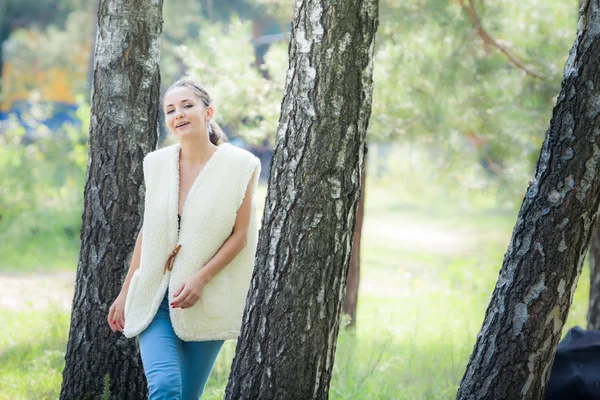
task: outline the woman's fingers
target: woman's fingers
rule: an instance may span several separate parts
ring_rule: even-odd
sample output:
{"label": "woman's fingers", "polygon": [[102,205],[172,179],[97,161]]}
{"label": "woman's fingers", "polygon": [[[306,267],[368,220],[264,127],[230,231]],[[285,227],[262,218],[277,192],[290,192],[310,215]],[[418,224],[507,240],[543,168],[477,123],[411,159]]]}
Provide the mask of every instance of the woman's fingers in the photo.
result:
{"label": "woman's fingers", "polygon": [[198,301],[199,297],[190,292],[189,292],[184,301],[181,302],[179,306],[183,309],[189,308],[193,306]]}
{"label": "woman's fingers", "polygon": [[185,282],[178,288],[180,289],[176,290],[173,296],[175,297],[179,296],[184,289],[185,287]]}
{"label": "woman's fingers", "polygon": [[117,329],[121,332],[123,332],[124,328],[124,317],[122,314],[117,320]]}
{"label": "woman's fingers", "polygon": [[171,304],[171,305],[173,308],[180,307],[182,303],[187,295],[187,291],[184,290],[184,291],[178,294]]}
{"label": "woman's fingers", "polygon": [[197,302],[200,297],[198,294],[194,294],[192,291],[187,289],[185,281],[173,295],[174,299],[170,305],[174,308],[180,307],[181,308],[188,308],[193,306]]}
{"label": "woman's fingers", "polygon": [[195,305],[199,299],[199,296],[195,295],[190,296],[189,301],[189,303],[187,307],[191,307]]}
{"label": "woman's fingers", "polygon": [[115,308],[113,303],[109,310],[108,317],[107,316],[108,323],[112,331],[115,332],[115,329],[113,321],[114,321]]}
{"label": "woman's fingers", "polygon": [[189,302],[190,294],[187,295],[189,296],[186,296],[185,300],[180,303],[179,307],[183,309],[189,307]]}
{"label": "woman's fingers", "polygon": [[109,326],[113,332],[120,331],[122,332],[124,329],[124,320],[125,322],[124,313],[121,307],[117,306],[116,300],[110,308],[107,319]]}
{"label": "woman's fingers", "polygon": [[179,295],[171,304],[174,308],[179,307],[183,307],[187,304],[189,297],[192,294],[186,289],[179,294]]}

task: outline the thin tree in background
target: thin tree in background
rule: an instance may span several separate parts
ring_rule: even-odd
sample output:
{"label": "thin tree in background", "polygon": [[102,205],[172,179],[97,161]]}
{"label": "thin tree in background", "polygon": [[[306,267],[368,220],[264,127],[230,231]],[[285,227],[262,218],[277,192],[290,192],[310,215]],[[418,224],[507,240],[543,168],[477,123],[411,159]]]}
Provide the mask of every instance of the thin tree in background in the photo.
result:
{"label": "thin tree in background", "polygon": [[565,66],[562,86],[536,167],[534,178],[525,195],[495,289],[468,365],[457,395],[457,399],[539,399],[543,398],[555,353],[568,313],[587,249],[597,221],[600,198],[600,109],[598,101],[600,94],[598,65],[600,61],[600,10],[596,2],[587,1],[581,8],[577,36]]}
{"label": "thin tree in background", "polygon": [[77,271],[65,365],[60,399],[97,398],[103,391],[103,381],[107,375],[110,379],[110,390],[115,399],[142,399],[147,397],[146,382],[136,343],[112,332],[106,321],[109,308],[121,289],[141,223],[144,193],[142,163],[144,155],[156,148],[158,135],[159,89],[160,82],[159,65],[160,34],[162,30],[162,0],[100,0],[98,7],[98,26],[94,62],[88,165],[85,184],[81,234],[81,246]]}
{"label": "thin tree in background", "polygon": [[378,23],[378,1],[342,2],[305,0],[296,2],[289,53],[289,67],[271,168],[254,272],[247,301],[243,324],[225,395],[226,399],[327,399],[354,233],[356,212],[360,195],[361,174],[365,151],[365,136],[371,111],[374,38]]}
{"label": "thin tree in background", "polygon": [[367,149],[365,149],[365,155],[361,179],[361,195],[356,216],[356,225],[354,234],[349,268],[343,305],[342,309],[343,313],[349,317],[347,328],[356,329],[358,297],[360,282],[361,258],[360,254],[365,203],[366,192],[367,156]]}

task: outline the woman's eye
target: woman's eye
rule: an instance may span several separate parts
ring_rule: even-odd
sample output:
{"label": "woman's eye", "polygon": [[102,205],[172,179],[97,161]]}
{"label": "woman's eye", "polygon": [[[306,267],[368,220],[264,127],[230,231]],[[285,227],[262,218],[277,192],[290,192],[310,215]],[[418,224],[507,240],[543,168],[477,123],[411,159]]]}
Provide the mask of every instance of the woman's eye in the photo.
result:
{"label": "woman's eye", "polygon": [[191,104],[187,104],[183,106],[185,107],[183,108],[189,108],[193,106]]}
{"label": "woman's eye", "polygon": [[173,109],[169,110],[165,113],[169,114],[172,113],[173,110],[171,110]]}

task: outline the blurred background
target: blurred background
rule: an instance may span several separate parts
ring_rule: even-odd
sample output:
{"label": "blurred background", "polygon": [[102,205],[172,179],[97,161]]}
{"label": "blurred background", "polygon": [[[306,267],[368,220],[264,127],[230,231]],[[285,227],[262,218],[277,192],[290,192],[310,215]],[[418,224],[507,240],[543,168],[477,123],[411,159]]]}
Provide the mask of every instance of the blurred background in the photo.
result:
{"label": "blurred background", "polygon": [[[463,374],[497,276],[559,92],[565,62],[575,38],[579,3],[554,0],[475,2],[459,0],[380,0],[380,21],[376,39],[372,112],[367,135],[368,151],[361,253],[361,276],[355,329],[340,330],[330,399],[453,399]],[[96,20],[96,0],[2,0],[0,10],[0,399],[57,399],[60,389],[78,253],[86,164]],[[181,76],[193,74],[208,90],[216,104],[216,119],[234,144],[251,150],[264,164],[258,196],[263,201],[288,63],[288,46],[294,3],[290,0],[165,0],[160,67],[163,90]],[[220,355],[203,398],[222,398],[235,345],[229,341]],[[576,324],[584,326],[590,275],[586,267],[580,280],[566,329]],[[161,121],[159,147],[173,143]]]}

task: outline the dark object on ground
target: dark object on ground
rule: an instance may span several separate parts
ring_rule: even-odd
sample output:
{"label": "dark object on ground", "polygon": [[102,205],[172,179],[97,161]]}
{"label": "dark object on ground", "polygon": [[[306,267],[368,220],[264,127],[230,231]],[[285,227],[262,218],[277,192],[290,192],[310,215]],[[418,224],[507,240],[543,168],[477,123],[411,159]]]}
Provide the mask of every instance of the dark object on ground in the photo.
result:
{"label": "dark object on ground", "polygon": [[570,330],[559,344],[546,391],[545,400],[595,400],[600,399],[600,330],[585,330],[577,326]]}

